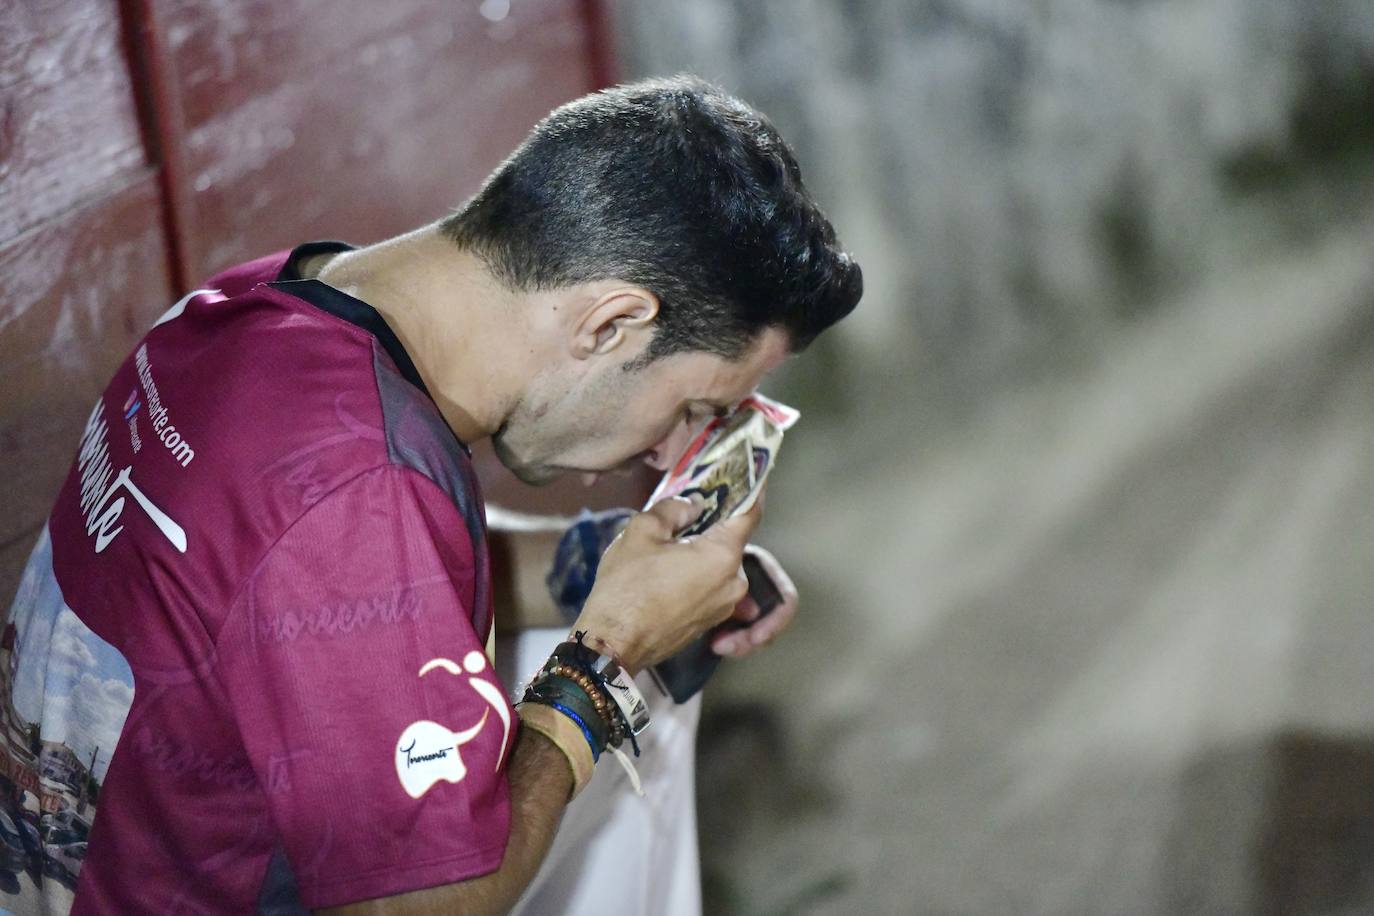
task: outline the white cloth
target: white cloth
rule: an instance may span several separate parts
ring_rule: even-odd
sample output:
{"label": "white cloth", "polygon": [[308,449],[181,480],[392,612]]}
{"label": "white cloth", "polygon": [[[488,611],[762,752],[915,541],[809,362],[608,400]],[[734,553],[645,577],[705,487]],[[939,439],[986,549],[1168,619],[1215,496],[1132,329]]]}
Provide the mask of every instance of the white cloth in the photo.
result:
{"label": "white cloth", "polygon": [[[609,913],[654,916],[701,916],[701,897],[695,797],[694,749],[700,697],[678,706],[656,686],[649,674],[641,674],[636,681],[650,706],[651,724],[640,737],[642,756],[633,758],[647,797],[636,796],[624,771],[609,752],[601,757],[591,782],[566,810],[548,857],[513,912],[527,916],[605,916]],[[566,635],[566,629],[539,629],[497,639],[497,672],[512,691],[520,689]]]}

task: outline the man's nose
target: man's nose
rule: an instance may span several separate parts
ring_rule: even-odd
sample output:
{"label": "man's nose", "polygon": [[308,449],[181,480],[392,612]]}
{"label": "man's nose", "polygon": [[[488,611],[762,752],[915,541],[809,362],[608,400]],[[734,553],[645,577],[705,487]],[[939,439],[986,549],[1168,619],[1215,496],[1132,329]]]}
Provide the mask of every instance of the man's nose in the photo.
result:
{"label": "man's nose", "polygon": [[695,429],[684,420],[679,422],[667,436],[645,454],[645,463],[659,472],[667,471],[687,447]]}

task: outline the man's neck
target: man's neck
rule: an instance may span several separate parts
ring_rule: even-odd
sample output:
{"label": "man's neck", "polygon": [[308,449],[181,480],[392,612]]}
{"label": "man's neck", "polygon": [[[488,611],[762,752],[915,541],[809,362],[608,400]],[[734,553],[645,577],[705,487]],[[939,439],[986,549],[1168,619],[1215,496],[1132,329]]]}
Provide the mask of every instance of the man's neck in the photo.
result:
{"label": "man's neck", "polygon": [[326,253],[309,258],[301,266],[303,276],[313,277],[373,306],[383,316],[407,351],[445,419],[460,439],[469,444],[495,433],[520,395],[531,355],[524,346],[527,336],[521,326],[525,311],[519,297],[492,277],[481,260],[440,235],[432,226],[352,252]]}

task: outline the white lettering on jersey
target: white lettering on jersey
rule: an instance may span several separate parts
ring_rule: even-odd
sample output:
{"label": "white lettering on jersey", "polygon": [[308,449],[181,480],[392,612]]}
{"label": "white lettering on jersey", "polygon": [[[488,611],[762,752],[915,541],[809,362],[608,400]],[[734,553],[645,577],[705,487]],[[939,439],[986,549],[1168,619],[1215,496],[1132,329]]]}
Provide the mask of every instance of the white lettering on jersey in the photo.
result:
{"label": "white lettering on jersey", "polygon": [[148,417],[154,434],[172,453],[172,457],[184,467],[188,466],[195,457],[195,451],[178,430],[176,426],[170,424],[167,407],[162,402],[161,395],[153,377],[151,364],[149,360],[146,342],[138,348],[135,354],[137,373],[143,387],[144,395],[148,405]]}
{"label": "white lettering on jersey", "polygon": [[83,433],[78,460],[81,487],[79,503],[84,518],[87,534],[95,536],[95,553],[100,554],[125,527],[119,523],[125,504],[125,497],[111,498],[122,486],[168,540],[183,554],[188,549],[185,530],[153,503],[131,480],[132,466],[127,466],[115,475],[109,453],[108,429],[103,413],[103,400],[97,400]]}

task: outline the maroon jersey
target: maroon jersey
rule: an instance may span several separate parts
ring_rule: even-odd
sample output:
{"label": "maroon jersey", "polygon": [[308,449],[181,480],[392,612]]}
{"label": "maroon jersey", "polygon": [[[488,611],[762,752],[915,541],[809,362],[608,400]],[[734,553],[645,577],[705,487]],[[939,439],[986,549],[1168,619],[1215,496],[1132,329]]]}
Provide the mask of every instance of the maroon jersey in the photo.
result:
{"label": "maroon jersey", "polygon": [[16,912],[131,913],[291,912],[424,888],[492,872],[500,865],[508,836],[509,802],[504,770],[517,722],[483,651],[493,622],[483,509],[467,451],[443,422],[408,356],[380,315],[367,304],[297,272],[301,257],[347,246],[318,242],[230,269],[171,307],[124,363],[89,414],[76,459],[21,583],[0,643],[0,909]]}

